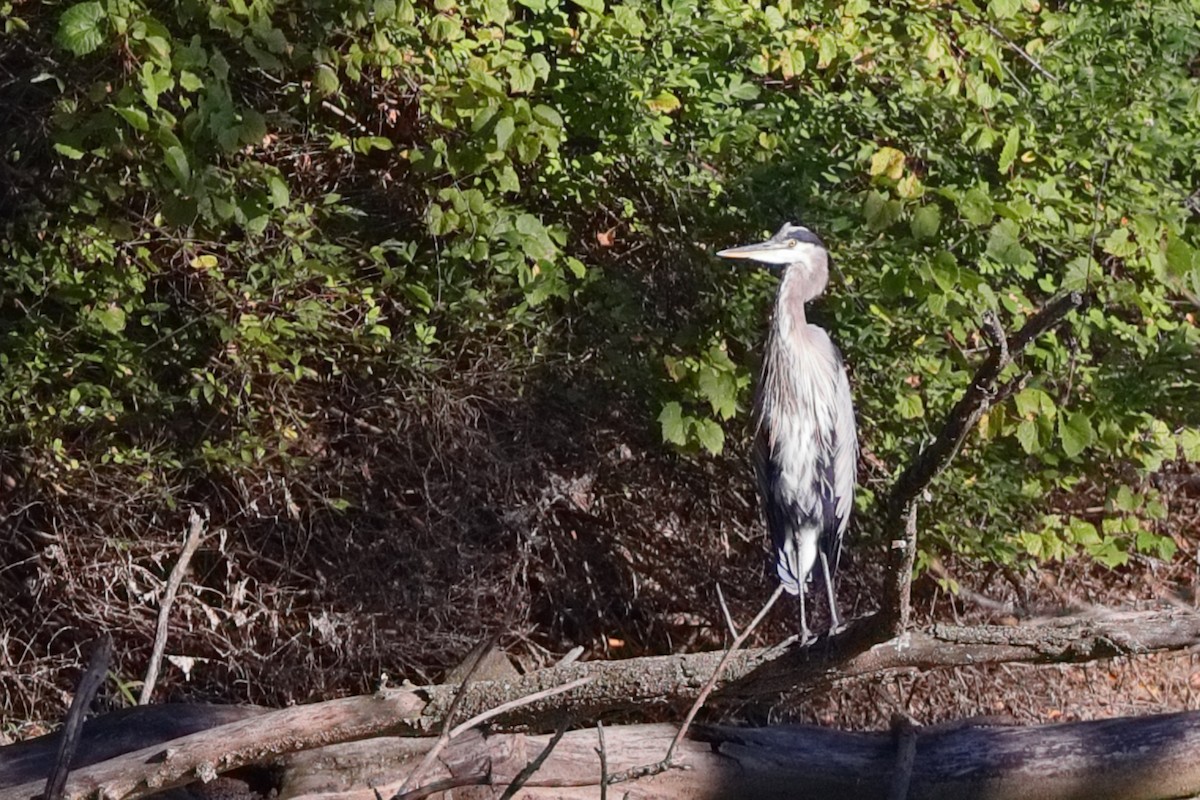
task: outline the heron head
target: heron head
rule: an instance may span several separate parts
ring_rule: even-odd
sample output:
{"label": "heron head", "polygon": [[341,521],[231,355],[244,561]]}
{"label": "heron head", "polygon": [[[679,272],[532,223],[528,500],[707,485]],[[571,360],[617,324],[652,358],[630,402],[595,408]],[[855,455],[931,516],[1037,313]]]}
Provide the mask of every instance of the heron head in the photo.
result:
{"label": "heron head", "polygon": [[743,259],[778,267],[785,267],[804,264],[827,265],[828,253],[821,239],[808,229],[802,226],[785,223],[775,235],[762,242],[727,249],[717,252],[717,256],[729,259]]}

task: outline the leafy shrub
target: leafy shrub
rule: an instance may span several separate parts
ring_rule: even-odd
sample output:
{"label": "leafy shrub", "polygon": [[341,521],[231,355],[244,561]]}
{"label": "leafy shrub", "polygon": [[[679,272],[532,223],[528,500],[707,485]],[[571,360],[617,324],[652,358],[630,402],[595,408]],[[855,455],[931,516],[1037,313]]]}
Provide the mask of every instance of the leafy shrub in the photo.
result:
{"label": "leafy shrub", "polygon": [[[177,3],[95,0],[52,9],[4,10],[7,31],[39,57],[28,123],[9,132],[10,167],[38,188],[4,224],[2,434],[41,478],[54,481],[78,469],[121,469],[173,487],[163,472],[231,476],[269,464],[301,471],[314,387],[420,370],[465,340],[489,340],[522,361],[585,356],[683,451],[739,449],[771,279],[711,262],[710,247],[753,238],[789,219],[803,219],[831,241],[838,269],[829,297],[815,312],[852,364],[863,442],[871,456],[861,504],[930,436],[985,351],[976,331],[981,309],[995,309],[1013,329],[1047,298],[1065,289],[1088,292],[1090,307],[1038,343],[1006,377],[1013,391],[989,413],[955,467],[939,478],[927,545],[994,559],[1055,558],[1081,550],[1113,565],[1134,550],[1170,555],[1145,478],[1178,455],[1199,456],[1195,306],[1200,280],[1196,187],[1200,184],[1200,40],[1195,3],[1072,6],[1024,1],[794,3],[489,0]],[[1066,498],[1093,488],[1112,499],[1113,519],[1073,511]]]}

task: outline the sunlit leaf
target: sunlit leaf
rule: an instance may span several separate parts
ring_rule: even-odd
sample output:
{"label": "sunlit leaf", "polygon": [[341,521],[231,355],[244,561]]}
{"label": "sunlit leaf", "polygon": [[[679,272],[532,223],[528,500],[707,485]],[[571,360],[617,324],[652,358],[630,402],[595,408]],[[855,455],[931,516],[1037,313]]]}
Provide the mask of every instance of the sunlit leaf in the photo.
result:
{"label": "sunlit leaf", "polygon": [[59,19],[59,26],[56,38],[59,44],[77,56],[86,55],[96,50],[104,41],[106,30],[106,14],[101,2],[83,2],[75,5],[66,10]]}

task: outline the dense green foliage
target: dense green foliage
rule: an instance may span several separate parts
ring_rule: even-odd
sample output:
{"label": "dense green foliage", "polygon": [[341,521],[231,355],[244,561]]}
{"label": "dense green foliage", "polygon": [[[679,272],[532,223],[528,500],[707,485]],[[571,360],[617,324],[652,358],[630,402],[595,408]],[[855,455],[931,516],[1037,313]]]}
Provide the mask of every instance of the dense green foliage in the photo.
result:
{"label": "dense green foliage", "polygon": [[[416,374],[481,341],[511,364],[583,358],[683,455],[721,452],[729,435],[741,442],[771,276],[715,263],[708,253],[802,219],[830,241],[839,271],[815,319],[829,329],[851,363],[865,451],[863,507],[933,432],[987,350],[976,331],[982,309],[996,309],[1011,330],[1055,292],[1085,290],[1090,306],[1037,344],[1008,376],[1012,388],[936,487],[925,545],[1005,560],[1088,552],[1113,565],[1135,549],[1168,556],[1174,544],[1154,522],[1165,513],[1146,477],[1177,456],[1200,457],[1196,307],[1200,286],[1200,1],[1101,4],[1024,1],[807,2],[538,0],[347,0],[328,2],[94,0],[61,6],[5,7],[6,36],[56,56],[41,62],[25,103],[40,114],[41,129],[10,128],[6,170],[25,179],[20,204],[7,203],[0,278],[0,392],[6,445],[37,481],[68,484],[73,471],[122,473],[169,505],[182,474],[224,480],[261,469],[303,475],[307,425],[339,385]],[[1105,500],[1104,519],[1082,507]]]}

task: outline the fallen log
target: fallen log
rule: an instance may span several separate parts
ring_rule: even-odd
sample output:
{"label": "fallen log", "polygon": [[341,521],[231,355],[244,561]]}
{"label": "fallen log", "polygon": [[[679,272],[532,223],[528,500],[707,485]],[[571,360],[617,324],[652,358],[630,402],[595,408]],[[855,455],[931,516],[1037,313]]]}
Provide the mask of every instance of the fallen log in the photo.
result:
{"label": "fallen log", "polygon": [[[1200,793],[1200,711],[1173,714],[1028,727],[986,727],[966,722],[918,730],[908,795],[911,800],[944,800],[985,797],[989,800],[1162,800]],[[891,733],[855,733],[810,726],[759,728],[705,726],[677,752],[683,767],[610,786],[610,795],[632,798],[795,798],[887,798],[897,764],[897,746]],[[381,737],[289,754],[271,762],[282,778],[278,800],[375,800],[375,791],[388,798],[434,743],[434,738]],[[675,734],[674,725],[606,726],[604,735],[606,774],[602,771],[595,728],[568,732],[520,787],[519,796],[533,800],[577,800],[601,797],[601,777],[658,761]],[[499,798],[532,761],[547,749],[551,735],[471,733],[458,738],[444,751],[422,782],[426,785],[456,785],[455,798]],[[0,791],[3,800],[31,799],[42,790],[36,787]],[[200,736],[223,739],[231,726],[223,726]],[[161,754],[187,746],[178,740],[159,747]],[[130,759],[118,759],[122,769],[137,768]],[[90,794],[95,796],[108,787],[93,784]]]}
{"label": "fallen log", "polygon": [[[989,800],[1162,800],[1200,794],[1200,711],[1028,727],[991,727],[964,722],[919,729],[908,794],[909,800],[959,800],[985,797]],[[859,733],[809,726],[759,728],[700,727],[679,753],[686,770],[673,770],[610,787],[610,796],[634,798],[848,798],[885,800],[897,766],[897,749],[892,733]],[[341,745],[291,756],[283,760],[286,776],[279,800],[325,800],[335,795],[346,800],[374,800],[374,785],[385,798],[422,754],[413,740],[384,739]],[[472,776],[488,783],[454,797],[499,798],[525,764],[545,749],[551,737],[502,734],[476,737],[452,745],[426,781],[464,780]],[[601,772],[597,732],[591,729],[566,733],[536,773],[522,787],[518,796],[532,800],[575,800],[599,797]],[[673,725],[605,726],[606,763],[609,775],[658,760],[676,732]]]}
{"label": "fallen log", "polygon": [[[1062,618],[1024,626],[934,626],[926,632],[913,632],[873,645],[869,619],[815,648],[776,648],[739,652],[731,659],[717,697],[744,699],[817,686],[835,679],[904,670],[998,663],[1067,663],[1185,648],[1200,642],[1200,615],[1184,610],[1109,614],[1084,618]],[[460,686],[454,684],[405,689],[390,689],[372,695],[259,714],[222,726],[219,734],[193,733],[166,750],[150,741],[121,758],[79,769],[84,760],[77,760],[65,797],[82,798],[106,785],[112,797],[135,797],[250,764],[263,763],[288,753],[336,743],[391,734],[422,738],[440,730]],[[497,719],[498,726],[525,726],[543,730],[554,726],[566,708],[575,720],[586,721],[608,711],[656,703],[678,703],[693,699],[723,655],[719,652],[573,664],[539,671],[517,678],[473,683],[461,694],[460,719],[474,717],[486,710],[575,681],[590,679],[561,697],[542,699]],[[27,778],[0,780],[0,797],[34,797],[42,787]],[[147,707],[145,714],[179,715],[178,706]],[[5,775],[9,748],[0,748],[0,779]],[[148,715],[138,725],[150,725]]]}

